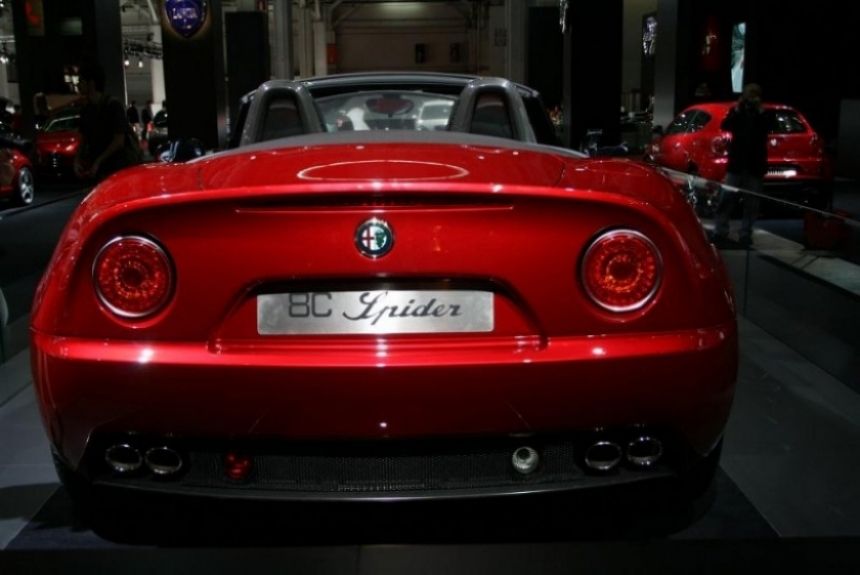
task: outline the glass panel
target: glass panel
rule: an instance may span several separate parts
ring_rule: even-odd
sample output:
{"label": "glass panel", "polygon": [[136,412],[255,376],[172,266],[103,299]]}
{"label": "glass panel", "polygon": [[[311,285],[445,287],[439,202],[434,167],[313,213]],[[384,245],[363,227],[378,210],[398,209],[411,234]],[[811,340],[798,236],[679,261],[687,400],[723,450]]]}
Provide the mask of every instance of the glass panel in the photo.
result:
{"label": "glass panel", "polygon": [[693,117],[698,111],[696,110],[692,110],[687,112],[686,112],[679,115],[670,123],[666,129],[665,134],[668,135],[684,133],[686,132],[689,123]]}
{"label": "glass panel", "polygon": [[447,128],[456,97],[406,91],[370,91],[355,93],[343,94],[316,99],[327,131],[364,130],[443,130]]}
{"label": "glass panel", "polygon": [[780,109],[778,110],[766,110],[765,114],[768,118],[770,126],[770,133],[777,134],[790,134],[803,133],[807,131],[807,127],[795,111],[786,109]]}
{"label": "glass panel", "polygon": [[688,133],[693,133],[698,131],[704,128],[711,120],[712,116],[706,112],[702,111],[696,111],[695,115],[691,119],[688,125],[687,130]]}
{"label": "glass panel", "polygon": [[46,132],[77,131],[78,129],[80,117],[77,115],[72,116],[65,116],[52,119],[48,122],[44,130]]}

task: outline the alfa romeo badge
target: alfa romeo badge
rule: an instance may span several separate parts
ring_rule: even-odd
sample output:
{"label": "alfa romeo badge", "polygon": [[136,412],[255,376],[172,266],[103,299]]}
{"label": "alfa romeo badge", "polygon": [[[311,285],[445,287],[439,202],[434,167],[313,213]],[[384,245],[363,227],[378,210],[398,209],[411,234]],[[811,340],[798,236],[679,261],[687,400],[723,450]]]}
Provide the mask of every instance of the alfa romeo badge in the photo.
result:
{"label": "alfa romeo badge", "polygon": [[355,245],[362,254],[368,257],[377,258],[385,255],[393,248],[394,242],[394,235],[388,223],[378,218],[373,218],[364,222],[357,228],[355,236]]}

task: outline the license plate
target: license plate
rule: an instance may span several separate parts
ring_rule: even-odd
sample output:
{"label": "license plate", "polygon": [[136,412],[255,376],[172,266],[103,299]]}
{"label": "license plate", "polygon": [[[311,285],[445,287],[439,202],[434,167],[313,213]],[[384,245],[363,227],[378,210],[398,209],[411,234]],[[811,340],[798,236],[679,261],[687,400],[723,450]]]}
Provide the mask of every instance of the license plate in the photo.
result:
{"label": "license plate", "polygon": [[257,295],[257,330],[259,335],[367,334],[441,333],[445,332],[462,333],[491,332],[494,326],[493,292],[465,290],[367,290],[363,291],[299,292]]}

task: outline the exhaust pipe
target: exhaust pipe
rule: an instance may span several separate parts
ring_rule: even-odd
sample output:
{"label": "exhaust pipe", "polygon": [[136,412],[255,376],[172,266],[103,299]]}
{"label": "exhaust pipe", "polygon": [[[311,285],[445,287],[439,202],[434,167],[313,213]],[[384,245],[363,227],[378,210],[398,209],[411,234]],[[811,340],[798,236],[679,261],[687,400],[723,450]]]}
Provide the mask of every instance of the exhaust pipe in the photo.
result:
{"label": "exhaust pipe", "polygon": [[512,464],[515,470],[521,474],[526,475],[535,471],[539,465],[540,459],[538,452],[533,448],[529,446],[518,447],[513,453],[512,458]]}
{"label": "exhaust pipe", "polygon": [[143,463],[143,459],[139,451],[131,445],[123,443],[124,444],[116,444],[107,448],[104,457],[105,461],[113,472],[120,474],[130,474],[140,469]]}
{"label": "exhaust pipe", "polygon": [[647,468],[653,466],[661,457],[663,453],[663,447],[662,442],[658,439],[647,435],[643,435],[634,438],[627,444],[627,459],[632,465],[642,468]]}
{"label": "exhaust pipe", "polygon": [[608,472],[615,468],[621,461],[623,457],[622,449],[617,443],[604,440],[596,442],[586,449],[584,460],[585,465],[591,470],[601,472]]}
{"label": "exhaust pipe", "polygon": [[165,446],[161,446],[147,449],[144,460],[147,466],[154,475],[162,477],[170,476],[179,472],[183,466],[183,460],[177,451]]}

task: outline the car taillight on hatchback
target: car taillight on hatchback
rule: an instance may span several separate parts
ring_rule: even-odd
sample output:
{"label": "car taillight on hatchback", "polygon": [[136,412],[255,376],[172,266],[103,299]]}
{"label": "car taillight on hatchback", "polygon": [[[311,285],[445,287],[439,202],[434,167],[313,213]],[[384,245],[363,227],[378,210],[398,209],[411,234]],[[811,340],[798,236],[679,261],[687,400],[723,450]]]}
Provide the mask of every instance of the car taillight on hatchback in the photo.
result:
{"label": "car taillight on hatchback", "polygon": [[165,250],[152,240],[141,236],[121,236],[111,240],[101,249],[96,257],[93,268],[94,286],[100,302],[113,313],[124,318],[143,318],[151,315],[162,309],[170,299],[173,289],[173,265]]}
{"label": "car taillight on hatchback", "polygon": [[817,134],[813,134],[810,139],[810,147],[812,151],[812,155],[819,157],[824,157],[824,142]]}
{"label": "car taillight on hatchback", "polygon": [[642,308],[652,300],[659,288],[662,277],[662,259],[654,243],[643,234],[634,230],[618,229],[603,233],[592,242],[586,251],[582,261],[581,278],[586,293],[599,306],[607,310],[620,313],[634,311]]}
{"label": "car taillight on hatchback", "polygon": [[711,143],[711,150],[714,156],[728,156],[728,150],[729,138],[726,136],[718,136],[713,139]]}

